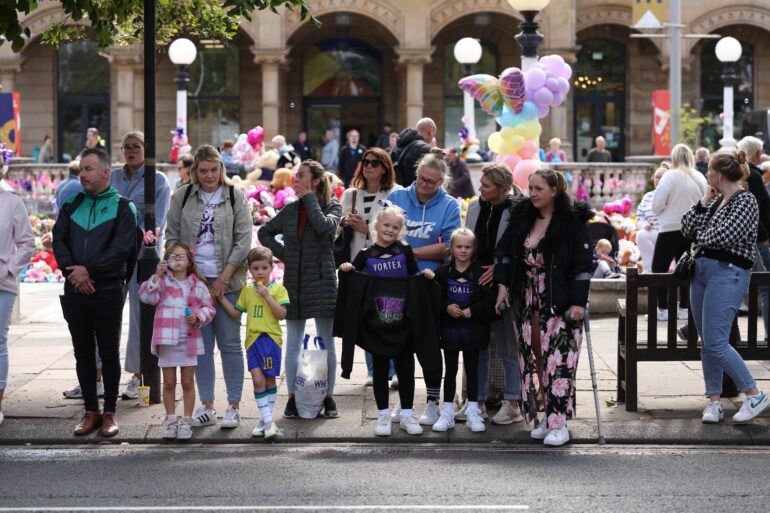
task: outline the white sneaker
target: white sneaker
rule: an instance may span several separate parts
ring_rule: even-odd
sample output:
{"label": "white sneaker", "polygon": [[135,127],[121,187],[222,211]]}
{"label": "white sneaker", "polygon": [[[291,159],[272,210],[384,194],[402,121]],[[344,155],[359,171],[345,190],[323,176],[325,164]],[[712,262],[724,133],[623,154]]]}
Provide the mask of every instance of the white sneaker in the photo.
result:
{"label": "white sneaker", "polygon": [[544,418],[536,427],[531,430],[530,434],[532,439],[541,440],[545,439],[548,433],[547,423]]}
{"label": "white sneaker", "polygon": [[450,414],[445,410],[441,412],[438,420],[432,425],[432,430],[438,432],[445,432],[455,427],[454,413]]}
{"label": "white sneaker", "polygon": [[680,320],[688,320],[688,309],[684,308],[678,308],[677,313],[677,319]]}
{"label": "white sneaker", "polygon": [[457,422],[465,422],[467,418],[467,413],[468,401],[467,399],[462,402],[460,408],[456,412],[453,419]]}
{"label": "white sneaker", "polygon": [[4,419],[4,415],[2,411],[0,411],[0,425],[1,425]]}
{"label": "white sneaker", "polygon": [[437,422],[440,416],[439,408],[437,401],[428,401],[422,415],[419,419],[419,425],[427,425],[431,426]]}
{"label": "white sneaker", "polygon": [[172,420],[169,416],[165,416],[163,423],[164,430],[163,439],[176,439],[178,435],[178,424],[176,416]]}
{"label": "white sneaker", "polygon": [[122,399],[129,400],[138,399],[139,395],[138,388],[141,385],[139,377],[133,375],[129,381],[126,385],[122,393]]}
{"label": "white sneaker", "polygon": [[225,415],[220,425],[220,428],[225,429],[230,429],[237,428],[240,423],[240,417],[239,410],[232,407],[233,406],[229,406],[226,410]]}
{"label": "white sneaker", "polygon": [[486,405],[483,401],[482,403],[478,408],[478,414],[481,419],[486,420],[488,419],[487,409]]}
{"label": "white sneaker", "polygon": [[706,424],[715,424],[723,420],[724,416],[724,411],[722,406],[719,401],[710,401],[703,411],[702,422]]}
{"label": "white sneaker", "polygon": [[188,417],[183,417],[178,421],[177,436],[177,440],[189,440],[192,436],[192,418]]}
{"label": "white sneaker", "polygon": [[392,424],[393,423],[400,423],[401,419],[401,409],[400,404],[397,404],[391,411],[390,416]]}
{"label": "white sneaker", "polygon": [[395,375],[391,378],[390,383],[390,388],[395,390],[398,389],[399,385],[398,377]]}
{"label": "white sneaker", "polygon": [[366,380],[365,378],[364,386],[370,387],[368,386],[373,386],[373,377],[371,376],[367,376]]}
{"label": "white sneaker", "polygon": [[523,421],[523,418],[518,407],[513,405],[512,401],[503,400],[500,409],[492,419],[491,422],[494,424],[507,425]]}
{"label": "white sneaker", "polygon": [[193,415],[193,427],[209,426],[217,424],[216,411],[213,409],[209,409],[202,407],[197,409],[196,409]]}
{"label": "white sneaker", "polygon": [[376,436],[391,436],[392,432],[392,424],[390,415],[379,415],[377,425],[375,431]]}
{"label": "white sneaker", "polygon": [[545,445],[556,446],[560,446],[566,443],[570,438],[568,429],[565,425],[565,427],[553,429],[548,430],[548,433],[543,442]]}
{"label": "white sneaker", "polygon": [[739,411],[733,417],[733,421],[741,423],[752,419],[761,413],[766,408],[770,405],[770,401],[764,392],[760,391],[759,395],[751,396],[747,396]]}
{"label": "white sneaker", "polygon": [[[657,321],[663,322],[668,321],[668,310],[666,309],[662,309],[658,308],[657,310],[656,317]],[[645,314],[644,319],[646,322],[649,318],[649,315]]]}
{"label": "white sneaker", "polygon": [[419,435],[423,434],[423,429],[420,424],[420,423],[415,415],[411,415],[408,417],[402,418],[400,424],[400,428],[404,430],[411,435]]}
{"label": "white sneaker", "polygon": [[264,420],[259,419],[256,424],[251,434],[252,437],[263,437],[265,433],[265,425],[263,421]]}
{"label": "white sneaker", "polygon": [[467,413],[466,426],[473,432],[482,432],[486,431],[486,427],[481,417],[479,412],[473,411]]}
{"label": "white sneaker", "polygon": [[[68,399],[83,399],[82,392],[79,384],[72,388],[64,391],[63,396]],[[104,382],[100,380],[96,382],[97,396],[102,398],[104,395]]]}
{"label": "white sneaker", "polygon": [[264,436],[266,439],[270,439],[279,435],[280,431],[274,421],[273,421],[266,424],[265,427]]}

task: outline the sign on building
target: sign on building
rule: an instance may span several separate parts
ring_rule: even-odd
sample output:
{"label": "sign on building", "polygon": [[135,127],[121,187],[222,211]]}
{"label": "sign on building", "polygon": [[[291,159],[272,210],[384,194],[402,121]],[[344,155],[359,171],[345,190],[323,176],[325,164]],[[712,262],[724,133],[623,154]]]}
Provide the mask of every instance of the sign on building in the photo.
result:
{"label": "sign on building", "polygon": [[0,93],[0,142],[4,143],[6,148],[12,150],[16,155],[20,155],[21,151],[20,123],[19,104],[19,93],[15,92],[9,92],[7,93]]}
{"label": "sign on building", "polygon": [[669,0],[631,0],[632,6],[632,23],[631,28],[644,29],[662,28],[663,23],[668,23],[668,18]]}

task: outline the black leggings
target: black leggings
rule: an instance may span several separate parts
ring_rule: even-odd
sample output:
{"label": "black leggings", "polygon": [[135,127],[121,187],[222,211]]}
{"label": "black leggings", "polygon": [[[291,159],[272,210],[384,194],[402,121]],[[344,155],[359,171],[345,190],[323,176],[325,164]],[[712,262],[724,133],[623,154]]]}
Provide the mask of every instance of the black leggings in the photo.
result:
{"label": "black leggings", "polygon": [[[444,350],[445,373],[444,382],[444,402],[453,402],[456,391],[456,378],[458,370],[459,358],[459,351]],[[467,389],[467,396],[470,398],[478,397],[478,379],[479,353],[478,349],[462,351],[463,355],[463,364],[466,375]]]}
{"label": "black leggings", "polygon": [[[652,269],[653,273],[667,273],[672,262],[679,259],[682,254],[689,249],[690,244],[679,229],[675,231],[661,232],[658,236],[655,245],[652,264]],[[659,288],[657,292],[658,296],[658,307],[664,309],[668,307],[668,292],[666,288]],[[679,303],[682,308],[686,308],[688,304],[688,299],[684,288],[680,288],[679,295]]]}
{"label": "black leggings", "polygon": [[[415,365],[413,352],[409,349],[406,349],[394,357],[399,386],[398,388],[400,400],[401,409],[411,409],[413,405],[415,385]],[[384,357],[373,355],[373,390],[378,410],[383,410],[389,407],[389,370],[391,357]]]}

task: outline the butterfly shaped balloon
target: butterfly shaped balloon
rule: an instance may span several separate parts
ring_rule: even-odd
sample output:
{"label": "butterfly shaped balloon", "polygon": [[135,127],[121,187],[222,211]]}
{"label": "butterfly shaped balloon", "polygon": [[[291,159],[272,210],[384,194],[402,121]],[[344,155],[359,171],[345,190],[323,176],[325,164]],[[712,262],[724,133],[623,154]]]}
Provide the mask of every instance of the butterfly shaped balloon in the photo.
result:
{"label": "butterfly shaped balloon", "polygon": [[516,114],[520,113],[523,107],[526,93],[523,72],[518,68],[512,67],[503,71],[499,78],[485,74],[474,75],[461,79],[457,85],[464,91],[468,92],[480,105],[485,112],[494,117],[499,117],[503,111],[503,106],[507,104],[510,109]]}

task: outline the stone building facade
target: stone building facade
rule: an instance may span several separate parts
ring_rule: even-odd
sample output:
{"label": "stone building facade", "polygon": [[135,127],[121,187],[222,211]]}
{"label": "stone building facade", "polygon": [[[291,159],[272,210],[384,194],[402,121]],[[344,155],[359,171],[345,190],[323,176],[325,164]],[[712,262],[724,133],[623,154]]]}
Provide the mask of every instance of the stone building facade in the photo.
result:
{"label": "stone building facade", "polygon": [[[479,38],[485,51],[476,71],[494,74],[520,63],[520,50],[513,40],[521,17],[503,0],[308,0],[309,11],[324,24],[319,29],[301,21],[295,13],[256,12],[251,21],[244,21],[236,38],[227,47],[199,40],[199,58],[193,66],[188,105],[189,132],[192,144],[216,143],[260,124],[270,137],[281,132],[291,139],[298,130],[308,129],[311,143],[318,147],[324,128],[334,128],[342,140],[348,128],[358,128],[366,145],[388,121],[397,129],[413,125],[421,116],[430,116],[439,124],[438,143],[446,146],[458,144],[462,99],[456,85],[461,69],[452,56],[452,45],[463,36]],[[539,54],[558,53],[575,67],[574,88],[564,104],[543,121],[542,145],[554,136],[562,138],[578,160],[595,135],[604,134],[616,159],[651,152],[651,92],[667,88],[668,52],[666,40],[631,38],[631,1],[553,0],[538,17],[545,39]],[[143,124],[143,69],[141,48],[115,47],[99,52],[93,43],[82,42],[58,49],[41,44],[39,34],[48,26],[64,18],[58,2],[42,1],[39,8],[22,20],[34,35],[22,52],[13,55],[8,44],[0,45],[0,82],[4,91],[17,90],[21,96],[23,154],[27,154],[48,134],[53,135],[59,159],[77,152],[82,147],[87,127],[98,126],[114,150],[118,148],[120,135]],[[770,52],[770,5],[764,0],[743,0],[737,5],[727,5],[721,0],[682,0],[684,32],[732,35],[744,43],[736,111],[770,108]],[[721,110],[719,65],[713,56],[714,39],[683,40],[683,99],[716,121]],[[176,70],[162,47],[157,58],[157,149],[168,148],[175,123]],[[494,129],[494,122],[479,110],[476,123],[481,136]]]}

